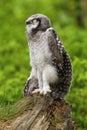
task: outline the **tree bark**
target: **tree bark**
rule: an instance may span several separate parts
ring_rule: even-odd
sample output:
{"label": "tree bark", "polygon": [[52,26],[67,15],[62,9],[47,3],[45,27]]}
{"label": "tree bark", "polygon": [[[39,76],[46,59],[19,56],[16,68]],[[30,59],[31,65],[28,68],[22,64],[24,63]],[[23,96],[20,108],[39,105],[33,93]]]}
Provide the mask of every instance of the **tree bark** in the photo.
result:
{"label": "tree bark", "polygon": [[19,116],[14,119],[13,120],[10,125],[6,126],[7,127],[3,130],[76,130],[75,124],[74,124],[72,120],[71,109],[70,105],[63,100],[59,101],[54,101],[50,95],[50,94],[45,95],[47,96],[42,96],[38,94],[33,94],[35,95],[24,98],[19,104],[19,107],[24,108],[25,106],[25,110]]}

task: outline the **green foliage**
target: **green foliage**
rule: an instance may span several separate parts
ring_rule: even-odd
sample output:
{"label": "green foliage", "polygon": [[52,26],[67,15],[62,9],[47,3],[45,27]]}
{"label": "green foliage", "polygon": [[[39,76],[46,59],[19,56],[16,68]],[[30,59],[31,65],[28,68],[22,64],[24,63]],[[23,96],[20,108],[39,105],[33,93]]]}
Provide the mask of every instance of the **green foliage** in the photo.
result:
{"label": "green foliage", "polygon": [[[46,15],[51,19],[52,23],[53,26],[62,40],[66,49],[70,55],[72,59],[73,67],[73,78],[71,90],[67,97],[67,99],[72,105],[73,117],[76,122],[78,126],[78,130],[86,130],[87,128],[87,122],[86,124],[87,118],[87,98],[86,100],[87,94],[87,59],[86,61],[87,55],[87,29],[85,28],[84,28],[86,24],[84,19],[82,13],[85,14],[84,10],[82,5],[83,5],[81,0],[75,1],[76,0],[71,1],[67,0],[63,1],[59,0],[55,1],[51,0],[24,0],[26,1],[20,0],[14,0],[16,1],[11,0],[7,1],[3,0],[4,1],[0,1],[0,117],[3,117],[3,119],[6,119],[6,114],[4,114],[4,110],[6,110],[8,114],[10,113],[9,109],[10,109],[12,104],[14,104],[23,97],[22,95],[24,86],[31,69],[29,65],[28,47],[27,43],[25,29],[25,20],[31,15],[37,13],[42,13]],[[81,16],[82,20],[80,24],[78,20]]]}
{"label": "green foliage", "polygon": [[75,58],[73,61],[73,78],[72,87],[70,92],[67,98],[68,100],[72,105],[73,115],[74,119],[78,125],[79,129],[77,130],[80,130],[80,128],[84,130],[86,130],[87,126],[87,122],[86,124],[87,117],[85,116],[87,113],[87,109],[86,111],[87,105],[87,99],[86,101],[87,93],[87,70],[86,72],[87,68],[87,60],[83,59],[80,59],[76,57]]}

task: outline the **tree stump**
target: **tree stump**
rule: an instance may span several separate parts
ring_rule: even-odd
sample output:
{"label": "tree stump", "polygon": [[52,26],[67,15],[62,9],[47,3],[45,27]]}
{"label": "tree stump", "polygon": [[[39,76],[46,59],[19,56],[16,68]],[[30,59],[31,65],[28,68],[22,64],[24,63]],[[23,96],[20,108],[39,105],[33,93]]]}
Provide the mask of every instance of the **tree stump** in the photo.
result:
{"label": "tree stump", "polygon": [[8,126],[3,130],[76,130],[76,128],[72,120],[71,109],[68,103],[67,103],[63,100],[58,101],[54,101],[52,97],[48,93],[46,96],[42,96],[38,94],[33,94],[35,95],[24,98],[19,104],[19,107],[24,108],[25,108],[23,112],[19,116],[12,120],[10,126]]}

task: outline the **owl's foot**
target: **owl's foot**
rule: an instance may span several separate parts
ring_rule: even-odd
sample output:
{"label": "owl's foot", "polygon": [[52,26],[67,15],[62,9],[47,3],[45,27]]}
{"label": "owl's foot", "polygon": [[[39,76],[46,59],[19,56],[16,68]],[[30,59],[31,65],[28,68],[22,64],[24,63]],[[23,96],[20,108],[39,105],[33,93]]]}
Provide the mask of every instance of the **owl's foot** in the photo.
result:
{"label": "owl's foot", "polygon": [[42,95],[46,95],[47,93],[51,93],[51,90],[49,85],[44,83],[42,90]]}
{"label": "owl's foot", "polygon": [[32,94],[36,93],[40,93],[41,94],[42,93],[42,89],[38,88],[39,89],[34,89],[36,90],[32,91]]}
{"label": "owl's foot", "polygon": [[46,93],[51,93],[51,90],[48,88],[43,88],[42,93],[44,95],[48,94]]}
{"label": "owl's foot", "polygon": [[35,89],[32,93],[32,94],[36,93],[40,93],[41,95],[45,95],[49,92],[50,93],[52,91],[48,88],[45,88],[41,89]]}

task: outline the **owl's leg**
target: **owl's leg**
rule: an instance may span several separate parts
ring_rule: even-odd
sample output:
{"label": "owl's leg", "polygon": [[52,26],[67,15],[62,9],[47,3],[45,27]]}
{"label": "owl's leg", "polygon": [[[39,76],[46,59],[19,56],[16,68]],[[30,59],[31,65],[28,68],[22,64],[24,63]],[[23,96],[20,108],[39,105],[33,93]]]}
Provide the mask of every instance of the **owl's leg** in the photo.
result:
{"label": "owl's leg", "polygon": [[32,78],[33,77],[37,78],[37,71],[35,67],[32,67],[31,73],[29,77],[28,76],[28,80]]}
{"label": "owl's leg", "polygon": [[44,68],[43,75],[43,93],[44,95],[48,93],[46,92],[51,92],[50,85],[48,84],[57,82],[58,78],[56,70],[54,66],[48,65]]}
{"label": "owl's leg", "polygon": [[38,91],[41,95],[42,93],[43,82],[42,79],[42,73],[39,69],[37,72],[38,82],[38,88],[33,91],[32,93],[35,94],[33,93],[38,93]]}
{"label": "owl's leg", "polygon": [[30,94],[31,94],[34,89],[38,88],[38,81],[36,71],[35,67],[34,69],[33,67],[30,75],[28,79],[27,80],[24,90],[23,95],[26,96]]}

